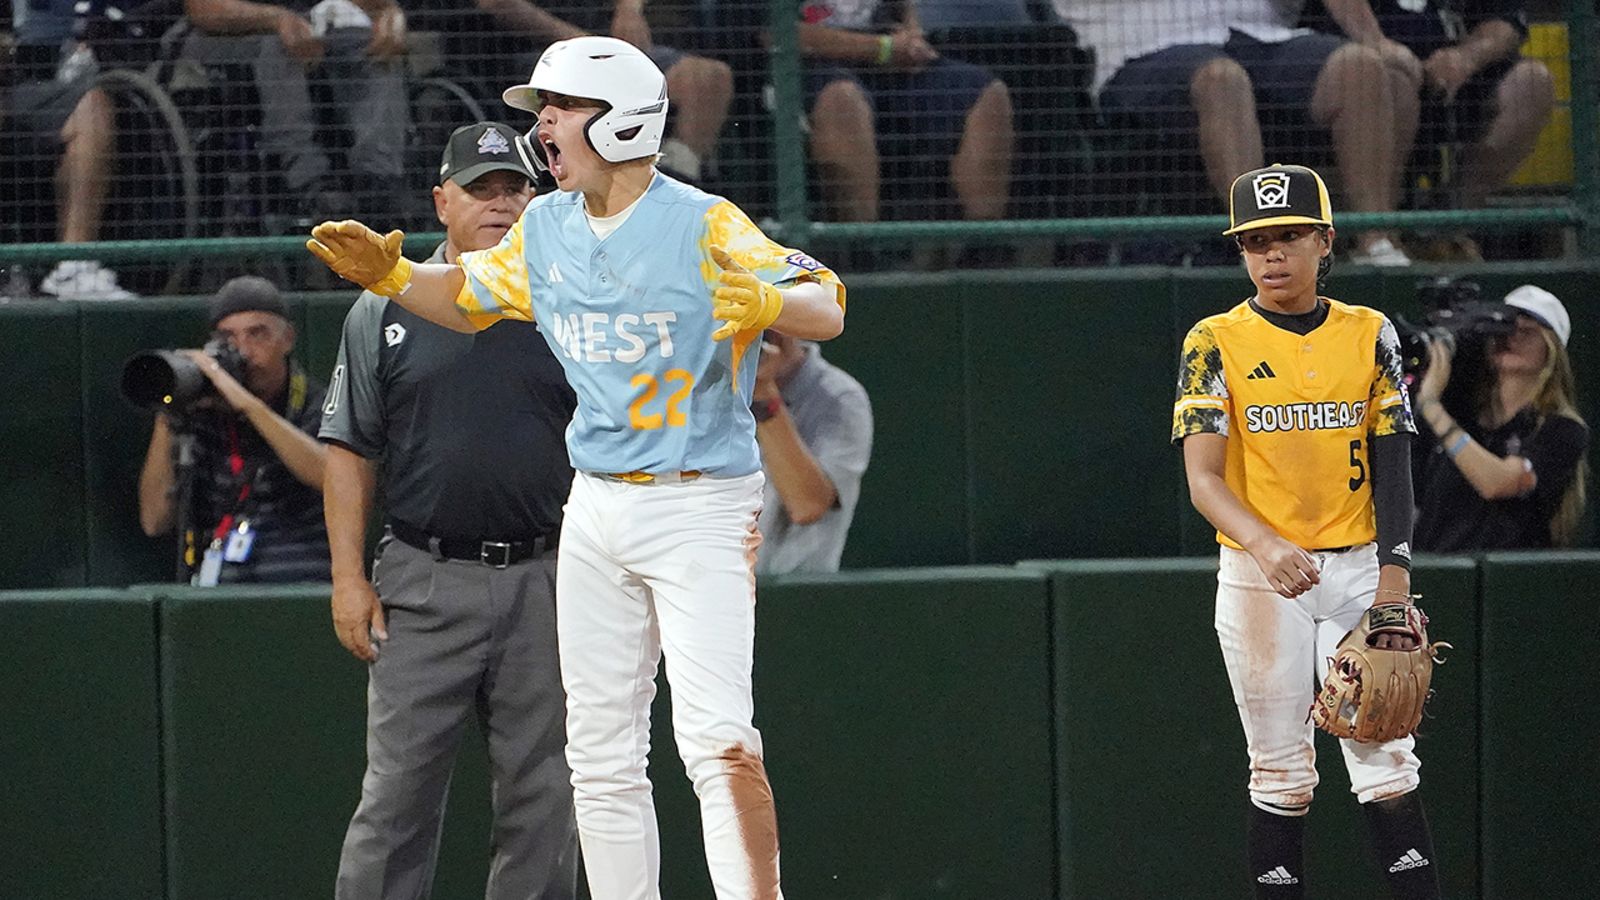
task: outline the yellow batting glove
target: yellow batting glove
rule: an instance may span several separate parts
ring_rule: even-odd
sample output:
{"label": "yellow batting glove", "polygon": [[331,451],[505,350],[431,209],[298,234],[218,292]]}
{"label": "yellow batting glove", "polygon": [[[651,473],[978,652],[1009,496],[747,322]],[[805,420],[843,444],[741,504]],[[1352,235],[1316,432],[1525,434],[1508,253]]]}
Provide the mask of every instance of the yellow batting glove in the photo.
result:
{"label": "yellow batting glove", "polygon": [[400,254],[404,236],[398,229],[382,236],[355,219],[337,222],[324,222],[314,227],[307,248],[340,276],[376,294],[392,298],[398,296],[410,285],[413,265]]}
{"label": "yellow batting glove", "polygon": [[766,329],[778,318],[783,306],[783,297],[778,288],[761,280],[742,266],[720,246],[711,246],[710,251],[713,261],[722,269],[718,281],[719,285],[713,292],[713,316],[725,323],[713,333],[714,340],[723,340],[743,331],[760,331]]}

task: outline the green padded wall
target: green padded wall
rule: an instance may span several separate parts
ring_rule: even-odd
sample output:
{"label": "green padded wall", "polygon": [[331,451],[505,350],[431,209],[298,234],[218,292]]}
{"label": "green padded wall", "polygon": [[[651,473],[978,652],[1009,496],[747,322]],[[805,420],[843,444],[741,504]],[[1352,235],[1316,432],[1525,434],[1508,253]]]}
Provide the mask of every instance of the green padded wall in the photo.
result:
{"label": "green padded wall", "polygon": [[1062,898],[1175,898],[1237,897],[1242,896],[1245,750],[1211,624],[1215,579],[1214,560],[1030,563],[1051,575],[1059,859]]}
{"label": "green padded wall", "polygon": [[0,340],[5,348],[10,383],[0,394],[0,458],[6,476],[0,484],[0,552],[0,588],[49,587],[86,583],[88,529],[85,520],[83,389],[79,361],[79,317],[74,306],[54,304],[0,305]]}
{"label": "green padded wall", "polygon": [[[1052,896],[1053,882],[1046,586],[1042,576],[1008,570],[967,569],[763,584],[756,673],[758,713],[779,805],[786,881],[793,896],[876,899],[892,891],[970,898]],[[163,623],[171,899],[249,897],[244,886],[271,872],[286,896],[322,896],[331,884],[340,840],[360,787],[362,719],[360,668],[336,646],[326,623],[325,589],[174,591],[164,603]],[[671,739],[666,695],[656,703],[652,774],[662,823],[664,893],[673,897],[707,896],[697,808]],[[454,785],[436,896],[467,896],[483,873],[487,794],[480,765]],[[460,770],[475,753],[476,741],[464,748]]]}
{"label": "green padded wall", "polygon": [[53,900],[102,900],[106,898],[160,898],[162,891],[161,757],[158,724],[156,613],[153,601],[119,592],[80,590],[0,593],[0,633],[7,641],[0,662],[0,762],[6,773],[0,784],[0,894],[8,898],[49,898]]}
{"label": "green padded wall", "polygon": [[875,422],[874,446],[844,558],[847,567],[904,566],[969,562],[972,503],[968,489],[969,465],[964,347],[969,327],[963,305],[934,276],[903,277],[867,276],[851,280],[846,332],[823,347],[824,356],[858,378],[870,396]]}
{"label": "green padded wall", "polygon": [[[755,680],[756,714],[778,810],[786,896],[829,900],[1050,898],[1054,893],[1047,585],[1043,576],[1004,568],[862,573],[849,577],[763,581],[759,594]],[[695,803],[675,754],[662,703],[656,703],[652,773],[662,830],[663,897],[709,898]]]}
{"label": "green padded wall", "polygon": [[[1244,850],[1248,770],[1245,743],[1212,623],[1216,585],[1215,559],[1025,563],[1052,578],[1060,872],[1063,898],[1234,899],[1251,891]],[[1457,641],[1461,662],[1438,678],[1439,699],[1418,750],[1424,761],[1424,785],[1448,896],[1471,896],[1476,884],[1476,685],[1470,657],[1475,648],[1475,570],[1470,561],[1438,560],[1419,564],[1417,585],[1437,599],[1430,611],[1445,636]],[[1320,784],[1307,827],[1308,897],[1336,900],[1385,894],[1367,848],[1364,821],[1352,795],[1336,741],[1318,733]]]}
{"label": "green padded wall", "polygon": [[[344,831],[358,799],[364,766],[365,668],[344,651],[331,632],[327,587],[264,586],[259,588],[163,589],[161,624],[163,717],[166,781],[168,900],[255,900],[264,896],[302,898],[331,896]],[[436,881],[437,897],[480,896],[488,865],[488,783],[481,740],[469,737],[459,754]]]}
{"label": "green padded wall", "polygon": [[1600,777],[1600,716],[1587,700],[1596,689],[1595,661],[1600,652],[1600,552],[1577,552],[1551,555],[1497,554],[1487,557],[1483,569],[1483,864],[1485,898],[1591,897],[1600,878],[1600,857],[1596,853],[1596,822],[1600,822],[1600,797],[1594,788]]}
{"label": "green padded wall", "polygon": [[[837,900],[894,898],[1234,898],[1248,890],[1243,857],[1245,749],[1211,624],[1214,562],[1183,560],[1029,562],[1016,568],[924,569],[762,582],[756,672],[757,711],[779,809],[788,894]],[[363,766],[364,673],[329,633],[326,587],[195,590],[155,586],[128,590],[0,593],[0,631],[11,640],[0,660],[0,759],[7,762],[0,795],[0,895],[64,900],[166,896],[166,900],[327,896]],[[1414,579],[1436,639],[1452,641],[1418,745],[1446,897],[1585,897],[1600,873],[1591,844],[1600,805],[1588,787],[1600,771],[1600,719],[1581,703],[1589,661],[1600,651],[1600,613],[1591,601],[1600,578],[1600,551],[1556,554],[1419,559]],[[1321,783],[1308,827],[1311,898],[1383,896],[1335,744],[1319,740]],[[661,817],[665,897],[708,897],[694,800],[675,758],[665,697],[656,702],[652,773]],[[469,737],[457,762],[435,897],[479,894],[487,864],[487,786],[480,741]]]}
{"label": "green padded wall", "polygon": [[973,562],[1014,562],[1019,556],[1096,557],[1139,555],[1178,544],[1174,516],[1150,516],[1146,510],[1171,510],[1179,499],[1172,479],[1135,474],[1165,472],[1172,463],[1166,441],[1177,351],[1171,331],[1167,282],[1149,270],[1134,269],[1047,279],[1006,273],[965,276],[971,284],[961,294],[967,320],[968,418],[971,446],[968,475],[972,501]]}
{"label": "green padded wall", "polygon": [[[1251,289],[1241,270],[1229,266],[1210,269],[1139,268],[852,276],[848,328],[823,352],[862,381],[872,398],[877,425],[875,447],[844,561],[849,568],[1000,562],[1032,557],[1210,555],[1211,531],[1188,504],[1179,454],[1166,444],[1178,342],[1194,320],[1237,304]],[[0,311],[0,337],[46,377],[48,398],[18,395],[0,403],[0,465],[13,474],[4,503],[24,538],[0,546],[0,586],[118,585],[167,577],[171,543],[143,538],[136,525],[136,480],[148,437],[149,421],[122,402],[115,383],[123,360],[136,349],[195,344],[203,337],[203,299],[19,306]],[[1472,276],[1491,298],[1522,282],[1538,282],[1566,298],[1575,323],[1571,349],[1586,417],[1600,423],[1600,306],[1583,302],[1600,284],[1600,267],[1592,264],[1501,264],[1472,267],[1418,265],[1397,273],[1337,266],[1327,285],[1329,295],[1416,317],[1416,282],[1438,275]],[[353,289],[306,293],[295,305],[302,357],[315,377],[328,377]],[[1591,467],[1600,471],[1600,440],[1591,447]],[[1592,512],[1585,546],[1594,542]]]}

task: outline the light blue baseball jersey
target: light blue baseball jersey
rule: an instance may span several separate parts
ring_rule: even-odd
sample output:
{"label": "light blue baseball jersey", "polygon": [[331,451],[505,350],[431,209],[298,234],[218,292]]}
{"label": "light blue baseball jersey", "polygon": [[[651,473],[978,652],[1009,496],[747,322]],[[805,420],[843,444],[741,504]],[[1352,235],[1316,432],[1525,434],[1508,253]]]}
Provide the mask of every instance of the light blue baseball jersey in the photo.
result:
{"label": "light blue baseball jersey", "polygon": [[718,343],[710,336],[722,324],[712,316],[712,296],[720,272],[709,251],[718,245],[759,278],[780,286],[810,279],[832,287],[842,308],[846,290],[832,272],[805,254],[774,243],[734,204],[658,173],[626,221],[603,240],[593,233],[579,193],[555,192],[536,198],[497,247],[459,256],[468,283],[456,302],[480,329],[503,317],[535,322],[558,357],[579,402],[566,438],[573,467],[595,473],[668,473],[689,470],[732,478],[761,469],[750,402],[759,354],[760,331],[746,331]]}

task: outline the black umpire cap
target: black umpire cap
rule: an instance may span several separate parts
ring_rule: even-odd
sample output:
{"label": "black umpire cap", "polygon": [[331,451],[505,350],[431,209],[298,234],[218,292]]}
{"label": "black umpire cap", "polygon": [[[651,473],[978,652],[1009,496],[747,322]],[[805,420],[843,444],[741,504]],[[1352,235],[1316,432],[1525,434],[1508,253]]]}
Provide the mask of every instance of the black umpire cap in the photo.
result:
{"label": "black umpire cap", "polygon": [[439,182],[452,181],[463,188],[477,178],[491,171],[504,170],[515,172],[533,182],[535,178],[514,146],[519,134],[501,122],[487,121],[458,128],[451,134],[444,151],[439,173]]}
{"label": "black umpire cap", "polygon": [[1230,194],[1230,228],[1223,233],[1230,236],[1249,229],[1291,224],[1308,224],[1326,227],[1333,226],[1332,208],[1327,187],[1320,176],[1313,170],[1304,166],[1277,164],[1244,173],[1233,182]]}

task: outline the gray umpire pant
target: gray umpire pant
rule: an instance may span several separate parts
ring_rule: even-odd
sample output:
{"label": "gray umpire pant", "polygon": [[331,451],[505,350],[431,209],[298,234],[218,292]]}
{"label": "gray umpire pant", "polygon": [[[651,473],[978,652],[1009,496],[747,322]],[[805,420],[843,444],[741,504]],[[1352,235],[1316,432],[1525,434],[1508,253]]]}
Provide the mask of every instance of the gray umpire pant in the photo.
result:
{"label": "gray umpire pant", "polygon": [[577,843],[570,775],[565,759],[565,698],[561,685],[554,618],[555,552],[499,570],[476,563],[435,559],[432,555],[386,536],[380,547],[374,580],[386,612],[388,637],[369,670],[367,764],[360,801],[344,840],[335,893],[337,900],[419,900],[430,895],[452,769],[459,743],[474,714],[486,736],[491,772],[494,819],[491,864],[485,897],[489,900],[571,900],[576,894]]}
{"label": "gray umpire pant", "polygon": [[321,78],[330,84],[337,121],[351,132],[350,167],[352,173],[376,179],[395,179],[403,174],[409,108],[401,63],[368,59],[364,51],[371,34],[368,29],[337,29],[324,37],[325,57],[309,76],[302,63],[289,56],[276,35],[214,35],[192,30],[185,42],[182,55],[204,64],[236,63],[251,66],[258,90],[262,119],[257,132],[261,150],[279,162],[286,187],[293,191],[307,190],[330,173],[329,157],[319,143],[308,78]]}

